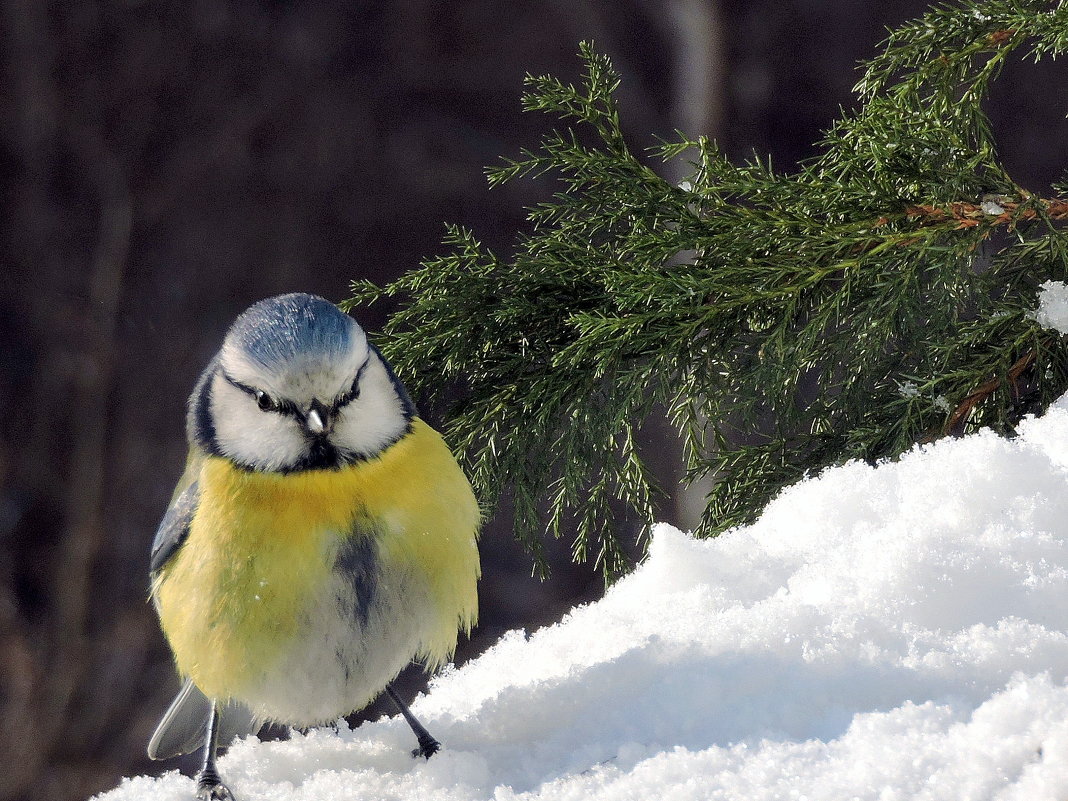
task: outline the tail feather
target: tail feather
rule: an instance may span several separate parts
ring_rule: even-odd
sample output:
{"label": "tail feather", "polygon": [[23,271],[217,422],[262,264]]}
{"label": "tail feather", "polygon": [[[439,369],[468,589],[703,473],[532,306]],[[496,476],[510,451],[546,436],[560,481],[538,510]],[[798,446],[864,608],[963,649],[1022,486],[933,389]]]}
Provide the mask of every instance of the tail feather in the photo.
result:
{"label": "tail feather", "polygon": [[[193,752],[204,744],[211,707],[211,702],[190,680],[186,680],[172,703],[163,716],[150,740],[147,750],[148,756],[154,760],[161,760]],[[228,744],[236,737],[256,733],[262,723],[244,706],[232,700],[220,709],[219,744]]]}

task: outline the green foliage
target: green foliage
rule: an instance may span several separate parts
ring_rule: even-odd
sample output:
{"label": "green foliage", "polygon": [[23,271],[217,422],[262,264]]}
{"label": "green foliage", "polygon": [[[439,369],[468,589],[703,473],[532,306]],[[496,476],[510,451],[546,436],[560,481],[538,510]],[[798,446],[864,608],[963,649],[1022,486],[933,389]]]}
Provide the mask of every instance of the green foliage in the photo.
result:
{"label": "green foliage", "polygon": [[1041,408],[1068,388],[1068,350],[1061,336],[1038,327],[1030,316],[1040,282],[1068,279],[1068,239],[1061,227],[1068,203],[1036,197],[1014,183],[1000,163],[981,103],[1010,51],[1026,47],[1035,59],[1062,53],[1068,44],[1068,7],[1036,0],[965,2],[941,6],[890,35],[884,52],[869,63],[857,87],[859,107],[833,124],[814,159],[788,174],[758,160],[732,165],[708,139],[679,138],[651,150],[658,159],[693,158],[691,178],[677,187],[648,167],[624,142],[613,92],[619,81],[608,60],[584,43],[585,78],[577,88],[547,76],[528,77],[524,108],[554,114],[564,122],[536,148],[489,171],[490,185],[546,172],[561,180],[561,192],[529,212],[530,227],[507,260],[485,249],[468,230],[448,229],[449,252],[383,288],[357,282],[350,305],[391,297],[404,299],[384,332],[383,348],[416,394],[453,388],[447,434],[466,459],[476,487],[489,505],[511,490],[517,532],[542,569],[541,535],[575,529],[575,559],[594,558],[610,578],[629,566],[611,518],[620,501],[643,520],[652,520],[654,489],[636,434],[649,415],[666,410],[685,442],[690,477],[715,476],[700,534],[712,535],[752,519],[776,492],[804,475],[851,458],[874,460],[896,456],[919,442],[985,425],[1008,434],[1021,414]]}

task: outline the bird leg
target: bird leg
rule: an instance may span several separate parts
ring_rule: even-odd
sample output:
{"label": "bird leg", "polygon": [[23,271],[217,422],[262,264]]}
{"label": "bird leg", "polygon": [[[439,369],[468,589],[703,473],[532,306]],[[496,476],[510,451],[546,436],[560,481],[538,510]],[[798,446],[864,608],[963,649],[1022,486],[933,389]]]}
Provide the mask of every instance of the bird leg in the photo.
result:
{"label": "bird leg", "polygon": [[235,801],[234,797],[231,792],[222,782],[216,768],[216,753],[218,746],[218,736],[220,717],[217,702],[212,701],[208,724],[203,767],[198,775],[196,797],[197,801]]}
{"label": "bird leg", "polygon": [[422,756],[427,760],[441,749],[441,745],[414,716],[406,705],[395,691],[391,685],[387,685],[385,690],[416,736],[420,747],[412,751],[412,757]]}

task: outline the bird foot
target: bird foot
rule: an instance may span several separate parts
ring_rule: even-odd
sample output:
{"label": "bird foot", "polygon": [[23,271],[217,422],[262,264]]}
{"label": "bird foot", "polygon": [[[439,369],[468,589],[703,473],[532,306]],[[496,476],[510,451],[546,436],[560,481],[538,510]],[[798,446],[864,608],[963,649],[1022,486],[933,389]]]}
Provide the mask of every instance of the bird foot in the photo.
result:
{"label": "bird foot", "polygon": [[431,736],[419,737],[419,747],[412,751],[413,758],[423,757],[427,760],[441,749],[441,744]]}
{"label": "bird foot", "polygon": [[202,772],[198,778],[196,796],[195,794],[196,801],[236,801],[230,790],[222,783],[217,774],[205,772]]}

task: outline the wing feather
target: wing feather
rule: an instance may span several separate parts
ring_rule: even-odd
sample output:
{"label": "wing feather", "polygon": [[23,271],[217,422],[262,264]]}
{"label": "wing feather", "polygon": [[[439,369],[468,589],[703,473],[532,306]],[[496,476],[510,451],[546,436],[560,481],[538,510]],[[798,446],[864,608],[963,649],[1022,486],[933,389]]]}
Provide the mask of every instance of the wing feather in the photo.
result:
{"label": "wing feather", "polygon": [[182,493],[167,511],[157,531],[152,545],[150,563],[150,574],[156,574],[178,550],[188,536],[190,526],[199,498],[198,484],[194,482]]}
{"label": "wing feather", "polygon": [[[193,752],[204,744],[211,707],[211,702],[191,681],[187,679],[155,730],[147,749],[148,756],[154,760],[161,760]],[[262,723],[242,704],[232,701],[220,707],[219,745],[227,745],[236,737],[254,734]]]}
{"label": "wing feather", "polygon": [[204,458],[203,452],[195,446],[190,450],[184,473],[179,481],[169,506],[157,530],[151,548],[150,573],[155,574],[179,549],[188,535],[191,522],[199,500],[199,491],[197,481]]}

